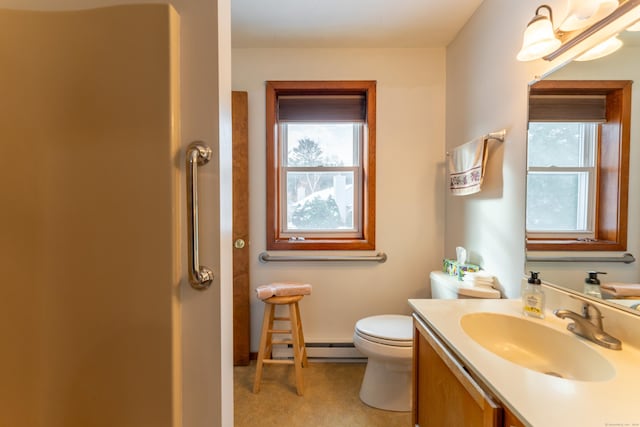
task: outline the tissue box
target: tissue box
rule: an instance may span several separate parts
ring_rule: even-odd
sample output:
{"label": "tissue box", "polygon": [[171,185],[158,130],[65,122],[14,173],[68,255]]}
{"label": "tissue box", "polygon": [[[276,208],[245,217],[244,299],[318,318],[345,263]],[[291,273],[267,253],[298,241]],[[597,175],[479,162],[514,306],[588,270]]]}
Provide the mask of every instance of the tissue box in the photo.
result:
{"label": "tissue box", "polygon": [[443,271],[447,273],[451,276],[456,276],[458,280],[463,280],[464,274],[467,272],[476,272],[480,270],[480,268],[478,265],[466,263],[461,265],[457,260],[447,259],[443,259]]}

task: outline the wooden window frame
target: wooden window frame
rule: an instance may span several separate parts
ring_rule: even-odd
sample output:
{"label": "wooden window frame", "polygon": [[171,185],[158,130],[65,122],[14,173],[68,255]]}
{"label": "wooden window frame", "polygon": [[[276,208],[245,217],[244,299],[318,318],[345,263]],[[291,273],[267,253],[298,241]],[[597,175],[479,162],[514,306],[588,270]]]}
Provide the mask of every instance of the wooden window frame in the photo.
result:
{"label": "wooden window frame", "polygon": [[[375,250],[375,208],[376,112],[376,81],[266,81],[266,160],[267,250]],[[282,234],[280,218],[282,214],[280,201],[281,157],[279,153],[277,110],[279,96],[288,95],[348,95],[351,94],[364,94],[366,98],[366,128],[364,146],[362,152],[363,189],[360,214],[360,231],[357,236],[335,237],[327,237],[310,235],[303,240],[292,240]]]}
{"label": "wooden window frame", "polygon": [[544,80],[531,85],[530,95],[606,95],[606,122],[599,126],[599,149],[597,167],[597,188],[595,220],[595,241],[564,238],[527,238],[526,249],[530,251],[623,251],[627,249],[628,196],[629,182],[630,129],[631,121],[631,93],[632,81],[624,80],[590,81],[564,80]]}

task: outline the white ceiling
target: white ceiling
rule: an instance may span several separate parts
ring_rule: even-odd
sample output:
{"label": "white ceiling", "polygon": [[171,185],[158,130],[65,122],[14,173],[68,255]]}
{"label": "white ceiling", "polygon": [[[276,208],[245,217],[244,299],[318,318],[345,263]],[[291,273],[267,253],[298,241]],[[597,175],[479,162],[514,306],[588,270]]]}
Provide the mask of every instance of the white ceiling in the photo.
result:
{"label": "white ceiling", "polygon": [[480,5],[483,0],[231,0],[232,28],[232,43],[233,47],[388,47],[445,47],[453,38]]}

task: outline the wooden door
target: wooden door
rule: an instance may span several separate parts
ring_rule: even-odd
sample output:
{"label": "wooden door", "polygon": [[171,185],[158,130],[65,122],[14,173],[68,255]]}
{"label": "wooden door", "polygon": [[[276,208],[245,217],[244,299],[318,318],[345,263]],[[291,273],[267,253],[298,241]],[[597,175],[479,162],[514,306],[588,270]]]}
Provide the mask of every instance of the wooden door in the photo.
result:
{"label": "wooden door", "polygon": [[0,265],[2,293],[0,300],[2,350],[0,354],[0,426],[170,427],[180,409],[176,399],[180,385],[175,352],[178,299],[181,191],[180,168],[175,165],[180,156],[177,125],[179,75],[176,62],[179,30],[176,12],[168,5],[136,5],[67,12],[0,11],[0,195]]}
{"label": "wooden door", "polygon": [[234,247],[233,258],[233,289],[234,309],[233,313],[234,321],[234,365],[248,365],[250,360],[250,318],[249,247],[250,243],[249,234],[249,173],[248,138],[248,92],[233,91],[232,96],[233,184],[233,243]]}

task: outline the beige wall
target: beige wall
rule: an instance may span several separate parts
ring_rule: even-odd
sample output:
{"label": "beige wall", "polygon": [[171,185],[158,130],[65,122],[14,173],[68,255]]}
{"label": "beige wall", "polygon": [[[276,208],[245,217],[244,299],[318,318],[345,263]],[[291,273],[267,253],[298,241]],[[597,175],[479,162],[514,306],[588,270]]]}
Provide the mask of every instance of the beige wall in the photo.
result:
{"label": "beige wall", "polygon": [[[539,2],[529,0],[523,1],[485,0],[480,7],[447,49],[446,146],[448,150],[478,136],[504,128],[508,131],[504,143],[489,142],[490,154],[482,193],[462,197],[446,195],[445,254],[450,257],[455,255],[455,246],[467,247],[471,262],[477,263],[496,275],[505,294],[509,297],[519,296],[524,267],[524,227],[527,103],[527,86],[535,77],[547,71],[552,65],[540,60],[526,63],[518,62],[515,57],[521,46],[524,28],[532,17]],[[562,16],[562,9],[553,2],[554,15]]]}
{"label": "beige wall", "polygon": [[[233,49],[233,89],[249,91],[250,174],[251,278],[252,287],[278,280],[306,281],[313,285],[313,293],[300,304],[307,341],[350,341],[356,321],[364,316],[387,313],[409,313],[406,299],[428,296],[428,272],[440,267],[443,254],[444,222],[443,194],[445,49]],[[386,252],[389,257],[387,263],[259,263],[258,254],[265,250],[265,109],[264,80],[288,80],[356,79],[377,80],[377,250]],[[252,351],[257,351],[263,304],[252,297],[251,305],[252,329]]]}

